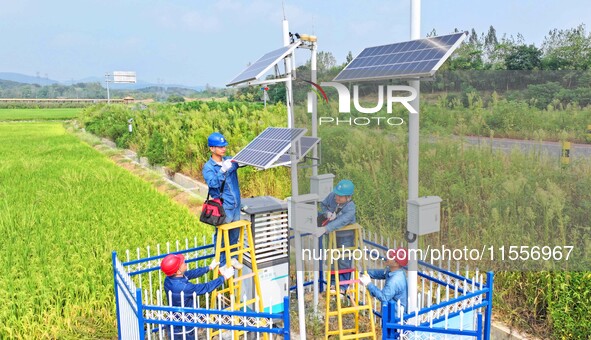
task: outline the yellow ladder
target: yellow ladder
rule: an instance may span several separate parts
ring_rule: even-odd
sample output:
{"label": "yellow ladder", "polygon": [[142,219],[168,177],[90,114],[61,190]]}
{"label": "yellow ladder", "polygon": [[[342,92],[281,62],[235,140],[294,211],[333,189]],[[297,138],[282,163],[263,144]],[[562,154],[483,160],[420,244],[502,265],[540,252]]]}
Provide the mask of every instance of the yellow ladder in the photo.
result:
{"label": "yellow ladder", "polygon": [[[250,261],[252,265],[252,272],[248,274],[242,275],[243,269],[236,270],[238,277],[233,277],[227,280],[223,289],[217,289],[212,292],[210,304],[212,309],[221,309],[230,311],[241,311],[252,306],[256,309],[258,305],[258,311],[263,312],[264,308],[260,286],[257,263],[255,256],[255,249],[253,237],[251,230],[251,222],[245,220],[241,220],[218,226],[218,236],[216,240],[216,245],[215,260],[219,262],[221,252],[225,252],[226,266],[231,266],[231,260],[233,256],[238,256],[238,262],[243,263],[244,255],[247,252],[250,256]],[[252,278],[255,289],[255,293],[253,298],[245,301],[241,301],[242,281]],[[230,245],[229,230],[239,229],[240,236],[236,245]],[[210,333],[210,339],[216,336],[221,336],[222,330],[215,330]],[[245,331],[238,331],[234,330],[234,339],[239,339],[239,336],[245,335]],[[240,318],[235,316],[234,325],[241,325]],[[263,319],[258,326],[264,327],[269,325]],[[219,271],[215,270],[213,274],[213,280],[219,276]],[[247,246],[245,246],[244,238],[245,232],[247,236]],[[268,339],[268,335],[263,332],[263,339]],[[224,242],[224,247],[221,246],[222,238]],[[225,316],[218,315],[219,319]]]}
{"label": "yellow ladder", "polygon": [[[351,254],[363,244],[362,233],[362,227],[358,224],[352,224],[330,233],[327,249],[329,249],[328,254],[327,285],[325,331],[325,339],[327,339],[332,335],[337,335],[339,339],[354,339],[369,338],[376,339],[375,322],[369,290],[365,289],[365,305],[361,300],[360,284],[356,261],[352,260],[352,269],[343,269],[339,270],[338,261],[333,255],[343,259],[342,254],[349,250]],[[340,231],[348,231],[350,230],[354,231],[354,246],[350,247],[337,247],[336,240],[336,233]],[[340,294],[340,286],[349,284],[348,295],[350,302],[350,306],[345,308],[342,304]],[[365,313],[370,318],[370,329],[360,333],[360,314]],[[344,329],[343,318],[344,315],[353,315],[354,319],[354,328]],[[332,317],[337,317],[338,321],[338,330],[330,330],[330,322]],[[338,274],[344,273],[352,273],[352,279],[341,282]],[[331,299],[336,296],[336,310],[331,310]],[[331,287],[332,275],[334,274],[335,280],[335,290],[333,291]],[[361,267],[365,271],[366,267],[363,254],[361,262]]]}

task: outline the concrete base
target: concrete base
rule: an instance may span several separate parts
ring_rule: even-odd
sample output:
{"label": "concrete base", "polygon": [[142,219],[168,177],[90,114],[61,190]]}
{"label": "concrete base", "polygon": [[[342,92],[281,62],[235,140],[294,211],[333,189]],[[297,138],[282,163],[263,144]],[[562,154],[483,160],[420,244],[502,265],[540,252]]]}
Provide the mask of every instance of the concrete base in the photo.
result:
{"label": "concrete base", "polygon": [[523,334],[515,330],[509,328],[503,324],[496,321],[492,323],[491,332],[491,339],[494,340],[537,340],[538,338]]}

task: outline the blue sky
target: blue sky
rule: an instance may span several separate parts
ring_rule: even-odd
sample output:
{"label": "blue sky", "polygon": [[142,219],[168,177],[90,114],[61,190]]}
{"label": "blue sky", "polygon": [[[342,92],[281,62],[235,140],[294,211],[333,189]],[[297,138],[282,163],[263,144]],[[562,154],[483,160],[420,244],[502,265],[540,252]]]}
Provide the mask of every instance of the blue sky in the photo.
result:
{"label": "blue sky", "polygon": [[[156,83],[159,79],[166,83],[222,86],[240,72],[248,63],[254,61],[267,52],[282,46],[281,23],[283,17],[282,2],[278,0],[258,1],[223,0],[217,1],[195,0],[77,0],[0,0],[0,72],[16,72],[35,76],[38,71],[41,76],[62,81],[103,76],[106,71],[123,70],[136,71],[140,80]],[[549,30],[571,28],[582,23],[591,29],[591,2],[587,0],[498,0],[494,1],[460,0],[422,0],[422,37],[435,28],[439,35],[452,32],[454,28],[484,32],[491,24],[496,28],[498,36],[522,34],[527,42],[540,46]],[[380,1],[376,0],[306,1],[285,0],[285,10],[292,32],[315,33],[319,39],[319,49],[332,52],[339,62],[343,62],[348,51],[358,54],[364,47],[409,40],[410,0]],[[309,54],[302,51],[295,57],[302,64]]]}

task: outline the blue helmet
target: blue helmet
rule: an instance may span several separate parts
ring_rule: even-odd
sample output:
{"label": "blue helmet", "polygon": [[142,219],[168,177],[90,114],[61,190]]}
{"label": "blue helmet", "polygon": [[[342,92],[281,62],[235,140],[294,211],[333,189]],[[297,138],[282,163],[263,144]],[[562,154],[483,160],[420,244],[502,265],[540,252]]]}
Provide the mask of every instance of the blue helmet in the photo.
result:
{"label": "blue helmet", "polygon": [[354,184],[349,180],[341,180],[334,189],[333,191],[336,195],[343,196],[352,196],[354,191]]}
{"label": "blue helmet", "polygon": [[223,147],[228,145],[227,141],[222,134],[218,132],[215,132],[208,136],[208,146],[211,147]]}

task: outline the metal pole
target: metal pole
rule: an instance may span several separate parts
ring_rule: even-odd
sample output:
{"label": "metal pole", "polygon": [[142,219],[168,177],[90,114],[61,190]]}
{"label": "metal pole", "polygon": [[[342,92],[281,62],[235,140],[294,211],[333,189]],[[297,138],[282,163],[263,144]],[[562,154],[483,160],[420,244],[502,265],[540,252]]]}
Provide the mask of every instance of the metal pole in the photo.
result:
{"label": "metal pole", "polygon": [[[302,248],[301,234],[294,226],[295,241],[294,239],[296,262],[296,278],[299,322],[300,336],[301,339],[306,339],[305,308],[304,286]],[[286,75],[288,79],[286,83],[286,99],[288,115],[288,127],[292,129],[295,125],[293,106],[293,102],[291,78],[291,58],[287,57],[285,61]],[[299,193],[297,171],[297,162],[294,145],[292,144],[290,159],[291,163],[291,187],[292,197],[291,204],[295,205],[295,199]],[[289,45],[289,26],[287,20],[283,20],[283,30],[284,46]]]}
{"label": "metal pole", "polygon": [[111,74],[107,73],[105,75],[106,86],[107,92],[107,96],[108,104],[110,104],[110,94],[109,89],[110,75]]}
{"label": "metal pole", "polygon": [[[411,103],[417,114],[409,113],[409,119],[408,172],[408,198],[409,200],[418,198],[419,190],[419,114],[420,80],[412,80],[409,85],[417,91],[417,97]],[[418,262],[416,258],[410,257],[408,265],[408,282],[408,312],[412,312],[417,310],[417,280]],[[410,36],[411,40],[420,39],[420,0],[411,0],[411,29]],[[414,234],[414,240],[408,244],[409,254],[417,253],[411,250],[418,250],[418,237]],[[407,220],[409,218],[407,209]]]}
{"label": "metal pole", "polygon": [[283,299],[283,340],[289,340],[290,333],[289,316],[289,296],[285,296]]}
{"label": "metal pole", "polygon": [[[312,137],[318,137],[318,127],[317,123],[318,118],[317,107],[317,97],[314,92],[310,91],[308,94],[308,99],[312,106],[311,109],[311,113]],[[313,41],[311,52],[311,80],[313,83],[317,83],[317,43]],[[314,176],[318,175],[318,147],[316,144],[313,148],[312,173],[313,177]]]}
{"label": "metal pole", "polygon": [[[313,306],[314,314],[318,315],[319,291],[319,269],[320,265],[319,261],[314,261],[313,276]],[[308,101],[311,106],[311,115],[312,137],[318,137],[317,116],[317,97],[314,92],[310,91],[308,94]],[[313,83],[317,83],[317,46],[315,42],[312,42],[311,55],[311,80]],[[313,148],[312,171],[312,175],[314,176],[318,175],[318,149],[316,144]],[[317,251],[319,248],[319,242],[314,242],[314,246]]]}
{"label": "metal pole", "polygon": [[139,333],[139,339],[144,339],[145,337],[143,310],[142,292],[140,288],[136,288],[136,297],[137,315],[136,313],[137,318]]}
{"label": "metal pole", "polygon": [[115,251],[113,251],[112,254],[112,261],[114,280],[114,289],[116,306],[117,326],[118,332],[118,336],[120,339],[122,335],[121,328],[121,308],[119,304],[119,298],[118,289],[119,291],[117,280],[117,265],[116,267],[117,261],[116,263],[117,256]]}
{"label": "metal pole", "polygon": [[484,340],[490,340],[491,338],[490,333],[491,335],[491,324],[492,316],[493,298],[494,278],[494,274],[492,271],[487,273],[487,284],[488,292],[486,296],[487,304],[485,313],[484,332]]}
{"label": "metal pole", "polygon": [[[287,81],[286,82],[286,102],[288,117],[288,128],[292,128],[295,126],[293,106],[292,84],[291,75],[292,63],[290,54],[285,59],[285,69]],[[287,20],[283,20],[283,38],[284,46],[288,46],[290,44],[289,31],[289,25]]]}
{"label": "metal pole", "polygon": [[387,302],[382,304],[382,311],[381,309],[382,315],[382,339],[388,339],[389,334],[390,332],[387,328],[387,323],[391,322],[389,315],[389,302]]}

